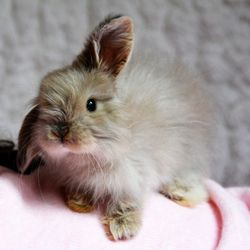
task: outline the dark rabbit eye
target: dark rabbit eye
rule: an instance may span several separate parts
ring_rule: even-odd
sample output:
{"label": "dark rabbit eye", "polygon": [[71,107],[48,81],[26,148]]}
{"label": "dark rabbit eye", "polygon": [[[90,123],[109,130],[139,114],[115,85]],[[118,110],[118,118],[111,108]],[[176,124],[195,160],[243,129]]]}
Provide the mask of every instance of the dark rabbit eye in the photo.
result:
{"label": "dark rabbit eye", "polygon": [[90,112],[94,112],[96,109],[96,101],[93,99],[89,99],[87,102],[86,106],[88,111]]}

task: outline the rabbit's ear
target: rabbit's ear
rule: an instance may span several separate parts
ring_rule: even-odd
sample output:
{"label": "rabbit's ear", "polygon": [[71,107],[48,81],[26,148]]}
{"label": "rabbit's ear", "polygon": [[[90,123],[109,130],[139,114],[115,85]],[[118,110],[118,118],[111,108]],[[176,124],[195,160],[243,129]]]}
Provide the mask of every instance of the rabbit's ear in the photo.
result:
{"label": "rabbit's ear", "polygon": [[38,155],[38,150],[35,145],[34,138],[34,127],[38,118],[39,113],[39,109],[37,105],[31,109],[31,110],[26,116],[23,122],[21,129],[19,133],[18,142],[17,165],[20,172],[24,173],[31,163]]}
{"label": "rabbit's ear", "polygon": [[88,39],[82,52],[73,63],[73,67],[83,68],[86,70],[90,71],[93,69],[99,69],[105,72],[107,72],[116,77],[123,68],[129,58],[132,51],[133,43],[133,23],[130,17],[124,16],[109,16],[102,22],[98,26],[92,33]]}

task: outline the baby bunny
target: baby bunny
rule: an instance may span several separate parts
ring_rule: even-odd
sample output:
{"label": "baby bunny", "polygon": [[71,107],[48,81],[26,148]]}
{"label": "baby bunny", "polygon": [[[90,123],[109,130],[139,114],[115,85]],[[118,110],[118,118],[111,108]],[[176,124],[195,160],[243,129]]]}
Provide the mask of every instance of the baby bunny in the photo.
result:
{"label": "baby bunny", "polygon": [[25,118],[19,135],[18,150],[18,167],[23,173],[34,160],[41,159],[48,173],[65,189],[66,204],[72,209],[79,212],[87,212],[96,207],[102,207],[102,222],[113,240],[127,239],[137,234],[141,224],[143,203],[151,192],[158,191],[167,197],[182,205],[193,206],[207,199],[208,195],[203,182],[206,171],[210,164],[212,129],[212,112],[206,96],[197,80],[179,66],[166,65],[164,70],[157,69],[156,65],[138,64],[126,67],[132,52],[134,36],[133,31],[133,23],[130,17],[117,15],[108,17],[96,27],[87,40],[84,48],[71,65],[51,72],[42,79],[39,91],[32,108]]}

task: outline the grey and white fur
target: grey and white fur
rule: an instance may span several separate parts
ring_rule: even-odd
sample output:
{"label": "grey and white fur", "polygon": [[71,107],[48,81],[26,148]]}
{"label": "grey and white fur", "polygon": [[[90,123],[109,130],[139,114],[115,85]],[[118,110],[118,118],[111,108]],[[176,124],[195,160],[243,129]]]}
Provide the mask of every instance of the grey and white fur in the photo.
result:
{"label": "grey and white fur", "polygon": [[53,178],[65,188],[67,205],[75,211],[85,212],[101,203],[104,207],[102,221],[111,237],[116,240],[130,238],[138,232],[141,224],[141,213],[145,200],[151,192],[158,191],[182,205],[192,206],[207,199],[208,195],[203,182],[210,164],[213,129],[213,116],[208,96],[199,83],[199,79],[195,78],[179,64],[148,63],[144,62],[128,65],[134,42],[133,23],[130,17],[117,15],[107,17],[90,35],[83,50],[71,65],[47,74],[42,80],[39,92],[30,111],[25,118],[19,135],[18,156],[19,168],[24,172],[35,158],[42,158],[48,172],[52,173]]}

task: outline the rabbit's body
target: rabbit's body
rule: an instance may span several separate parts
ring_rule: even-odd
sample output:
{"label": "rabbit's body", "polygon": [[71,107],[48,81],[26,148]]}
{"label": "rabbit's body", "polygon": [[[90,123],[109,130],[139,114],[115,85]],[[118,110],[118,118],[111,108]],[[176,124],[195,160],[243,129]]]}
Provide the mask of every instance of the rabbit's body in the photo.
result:
{"label": "rabbit's body", "polygon": [[[121,69],[128,58],[131,48],[130,39],[123,45],[126,49],[119,52],[119,56],[124,54],[115,65],[118,56],[109,61],[111,47],[107,50],[97,50],[95,42],[90,41],[87,47],[72,65],[49,74],[43,79],[38,97],[31,112],[27,116],[19,136],[19,156],[20,164],[23,168],[27,167],[32,159],[39,156],[43,159],[57,181],[61,183],[72,197],[74,206],[85,206],[107,200],[107,206],[105,212],[105,221],[114,238],[128,238],[136,233],[140,224],[140,211],[145,197],[151,192],[156,190],[183,204],[192,205],[207,198],[206,191],[202,182],[204,172],[209,167],[210,149],[210,141],[212,129],[211,114],[207,99],[198,83],[184,70],[179,66],[166,65],[165,72],[153,67],[142,65],[129,68],[120,73]],[[108,19],[93,33],[96,41],[100,42],[100,48],[107,38],[105,33],[109,28],[114,31],[114,38],[119,29],[123,32],[117,41],[122,41],[127,33],[131,35],[131,20],[126,17]],[[89,65],[85,60],[91,50],[97,51],[89,59]],[[103,57],[99,64],[93,61],[94,56],[97,62],[99,57]],[[106,70],[111,62],[112,68]]]}

